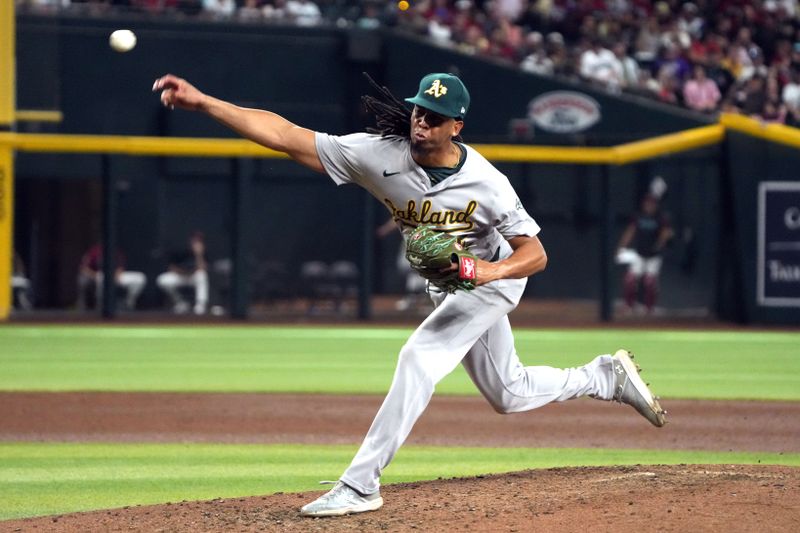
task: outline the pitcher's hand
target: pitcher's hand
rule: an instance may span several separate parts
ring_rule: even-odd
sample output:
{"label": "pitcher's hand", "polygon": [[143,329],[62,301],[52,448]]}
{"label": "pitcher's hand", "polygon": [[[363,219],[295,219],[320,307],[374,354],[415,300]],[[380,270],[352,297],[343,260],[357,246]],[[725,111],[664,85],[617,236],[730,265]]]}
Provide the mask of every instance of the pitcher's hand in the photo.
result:
{"label": "pitcher's hand", "polygon": [[164,106],[173,109],[176,107],[188,110],[195,111],[200,109],[206,96],[206,95],[185,80],[171,74],[168,74],[155,81],[152,88],[153,92],[161,91],[161,101]]}

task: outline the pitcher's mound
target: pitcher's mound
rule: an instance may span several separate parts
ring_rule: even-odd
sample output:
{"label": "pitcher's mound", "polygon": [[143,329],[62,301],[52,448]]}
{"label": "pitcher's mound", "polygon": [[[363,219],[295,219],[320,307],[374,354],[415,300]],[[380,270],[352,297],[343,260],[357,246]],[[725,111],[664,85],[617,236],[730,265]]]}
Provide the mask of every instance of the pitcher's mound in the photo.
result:
{"label": "pitcher's mound", "polygon": [[172,532],[267,531],[433,531],[586,532],[619,531],[800,531],[800,507],[796,504],[800,486],[800,468],[773,466],[683,465],[657,466],[562,468],[384,486],[382,492],[386,503],[379,511],[337,518],[307,518],[299,516],[298,508],[323,492],[288,494],[147,506],[2,522],[2,531],[168,531]]}

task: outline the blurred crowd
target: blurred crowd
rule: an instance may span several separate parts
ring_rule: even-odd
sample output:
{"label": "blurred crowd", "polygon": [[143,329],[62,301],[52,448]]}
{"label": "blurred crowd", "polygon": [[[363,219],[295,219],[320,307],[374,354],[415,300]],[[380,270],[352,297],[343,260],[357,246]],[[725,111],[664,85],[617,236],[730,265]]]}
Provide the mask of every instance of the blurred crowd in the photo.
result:
{"label": "blurred crowd", "polygon": [[729,112],[740,113],[768,122],[800,125],[800,11],[797,0],[668,0],[653,2],[642,0],[408,0],[408,9],[400,9],[395,1],[352,0],[16,0],[24,10],[82,10],[91,14],[123,9],[152,15],[168,12],[178,15],[249,22],[278,22],[309,26],[327,24],[371,28],[391,25],[463,52],[511,64],[529,72],[587,82],[613,92],[632,93],[704,113]]}
{"label": "blurred crowd", "polygon": [[800,125],[800,29],[797,18],[800,11],[795,0],[699,0],[693,1],[591,0],[424,0],[414,3],[411,9],[401,14],[400,24],[441,43],[469,53],[516,64],[526,71],[588,82],[615,92],[629,92],[706,113],[722,111],[740,113],[770,122]]}

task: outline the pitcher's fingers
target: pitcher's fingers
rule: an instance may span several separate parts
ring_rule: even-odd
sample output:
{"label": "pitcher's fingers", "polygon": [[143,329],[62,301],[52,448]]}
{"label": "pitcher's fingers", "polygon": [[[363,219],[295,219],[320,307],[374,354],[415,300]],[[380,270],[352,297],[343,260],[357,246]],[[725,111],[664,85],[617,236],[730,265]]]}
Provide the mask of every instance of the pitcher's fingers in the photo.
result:
{"label": "pitcher's fingers", "polygon": [[175,86],[177,81],[176,77],[170,74],[167,74],[155,80],[152,90],[155,91],[163,88],[167,86]]}
{"label": "pitcher's fingers", "polygon": [[164,106],[171,106],[173,103],[173,95],[174,91],[171,89],[167,89],[163,91],[162,92],[161,97],[161,101]]}
{"label": "pitcher's fingers", "polygon": [[162,89],[164,87],[166,80],[166,76],[165,76],[155,80],[153,85],[152,90],[155,91]]}

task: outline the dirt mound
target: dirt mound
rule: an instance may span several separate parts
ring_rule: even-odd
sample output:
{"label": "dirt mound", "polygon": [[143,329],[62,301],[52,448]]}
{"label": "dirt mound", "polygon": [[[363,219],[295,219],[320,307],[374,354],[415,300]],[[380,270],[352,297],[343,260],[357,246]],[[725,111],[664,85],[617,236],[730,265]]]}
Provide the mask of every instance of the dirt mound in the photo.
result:
{"label": "dirt mound", "polygon": [[[297,510],[322,492],[154,505],[0,522],[0,531],[82,532],[87,531],[197,532],[202,531],[540,531],[544,532],[663,531],[800,531],[800,508],[797,504],[800,469],[770,466],[678,466],[566,468],[385,486],[382,492],[387,503],[377,512],[332,519],[301,518]],[[346,443],[359,443],[382,399],[378,396],[244,394],[4,393],[0,393],[0,410],[3,414],[0,441]],[[435,397],[409,438],[409,444],[486,446],[639,448],[800,452],[800,402],[736,402],[664,400],[671,417],[667,427],[656,430],[627,407],[589,400],[550,405],[529,413],[499,417],[480,397]]]}
{"label": "dirt mound", "polygon": [[800,469],[775,466],[681,465],[675,466],[598,467],[535,470],[509,474],[391,485],[383,488],[385,506],[376,512],[337,518],[305,518],[298,515],[298,508],[320,493],[288,494],[147,506],[1,522],[0,530],[68,532],[79,531],[215,532],[298,531],[557,531],[561,532],[644,531],[800,531],[800,512],[796,498],[800,485]]}

